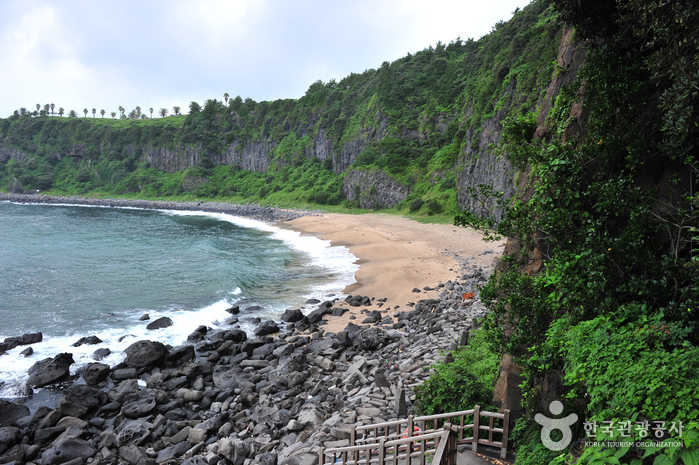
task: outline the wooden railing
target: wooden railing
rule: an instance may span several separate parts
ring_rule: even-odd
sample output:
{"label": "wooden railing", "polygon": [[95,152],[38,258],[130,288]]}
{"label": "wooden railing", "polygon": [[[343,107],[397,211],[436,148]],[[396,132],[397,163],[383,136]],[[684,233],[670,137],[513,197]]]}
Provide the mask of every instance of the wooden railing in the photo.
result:
{"label": "wooden railing", "polygon": [[398,439],[388,440],[381,438],[374,442],[366,442],[362,444],[344,447],[326,449],[322,448],[319,453],[320,464],[332,464],[337,463],[350,465],[371,464],[416,464],[425,465],[428,461],[428,457],[432,456],[431,464],[438,465],[456,465],[456,433],[448,423],[441,430]]}
{"label": "wooden railing", "polygon": [[[418,417],[410,416],[406,419],[374,424],[354,426],[351,432],[350,446],[323,450],[321,448],[320,463],[373,464],[396,463],[396,460],[406,459],[409,451],[411,459],[417,458],[417,462],[404,462],[425,464],[425,456],[434,455],[433,464],[455,464],[456,446],[462,444],[471,444],[471,449],[476,452],[479,444],[500,448],[500,458],[506,458],[509,432],[509,410],[499,413],[480,410],[480,405],[471,410]],[[481,431],[487,431],[487,438],[479,438]],[[324,461],[328,455],[332,456],[332,462]],[[500,435],[500,441],[495,440],[495,434]],[[482,417],[488,419],[486,424],[482,421]]]}

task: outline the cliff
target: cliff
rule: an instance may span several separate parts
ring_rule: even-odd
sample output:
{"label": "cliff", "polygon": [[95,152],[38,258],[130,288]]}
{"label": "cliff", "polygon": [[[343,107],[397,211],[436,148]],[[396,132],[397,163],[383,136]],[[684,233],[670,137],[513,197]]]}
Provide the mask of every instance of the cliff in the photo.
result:
{"label": "cliff", "polygon": [[[114,120],[19,116],[0,120],[0,189],[19,183],[24,189],[79,194],[95,191],[117,194],[140,193],[145,196],[170,196],[190,192],[197,196],[280,202],[345,203],[366,208],[405,208],[413,199],[436,202],[449,214],[463,209],[502,220],[501,205],[473,198],[472,191],[485,184],[508,199],[515,193],[516,171],[499,150],[503,119],[510,114],[529,114],[540,105],[552,73],[559,29],[553,11],[540,0],[515,13],[511,21],[494,26],[492,32],[478,41],[457,39],[449,44],[440,43],[390,63],[328,83],[314,82],[301,99],[258,102],[238,97],[224,101],[210,99],[202,106],[192,101],[189,115],[151,120]],[[206,179],[195,186],[187,180],[193,176]]]}

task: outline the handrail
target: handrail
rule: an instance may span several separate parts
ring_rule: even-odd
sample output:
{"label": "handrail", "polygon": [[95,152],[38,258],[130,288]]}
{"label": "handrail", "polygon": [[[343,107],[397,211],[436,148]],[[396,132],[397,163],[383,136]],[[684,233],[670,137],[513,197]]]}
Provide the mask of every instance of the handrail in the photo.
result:
{"label": "handrail", "polygon": [[[410,457],[419,459],[420,464],[424,464],[426,454],[434,454],[433,463],[443,465],[454,465],[456,458],[456,445],[461,444],[471,444],[471,449],[476,452],[479,444],[500,448],[500,457],[505,458],[507,453],[510,411],[506,409],[501,413],[480,410],[480,406],[476,405],[474,409],[433,415],[415,417],[411,415],[407,419],[364,425],[354,426],[351,431],[350,446],[320,450],[320,464],[324,463],[325,454],[341,455],[342,463],[358,464],[361,455],[363,463],[375,463],[383,465],[387,459],[395,464],[398,459]],[[443,428],[437,429],[438,420],[459,418],[458,424],[446,422]],[[464,424],[467,415],[473,415],[473,424]],[[487,438],[479,438],[480,431],[488,431]],[[493,434],[502,434],[501,442],[494,440]],[[502,428],[495,426],[495,419],[503,421]],[[472,437],[463,437],[466,430],[473,431]],[[488,419],[488,423],[481,424],[481,417]],[[428,422],[434,422],[432,428],[428,429]],[[403,425],[407,425],[406,431],[402,431]],[[414,428],[418,425],[422,426],[422,430]],[[362,433],[362,437],[358,438],[358,433]]]}

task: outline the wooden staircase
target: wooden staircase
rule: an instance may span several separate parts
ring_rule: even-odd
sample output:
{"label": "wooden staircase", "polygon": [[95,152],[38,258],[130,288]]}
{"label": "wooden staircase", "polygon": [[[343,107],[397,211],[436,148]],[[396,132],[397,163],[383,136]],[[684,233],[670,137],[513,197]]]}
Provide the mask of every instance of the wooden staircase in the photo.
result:
{"label": "wooden staircase", "polygon": [[[374,424],[354,426],[351,433],[350,446],[319,450],[319,461],[320,465],[338,463],[351,465],[366,464],[407,464],[418,464],[423,465],[428,462],[437,465],[456,465],[457,445],[470,444],[472,450],[476,452],[479,444],[499,448],[501,458],[506,458],[509,430],[509,409],[501,413],[483,411],[477,405],[471,410],[426,416],[410,416],[406,419]],[[500,441],[495,440],[494,435],[499,435]]]}

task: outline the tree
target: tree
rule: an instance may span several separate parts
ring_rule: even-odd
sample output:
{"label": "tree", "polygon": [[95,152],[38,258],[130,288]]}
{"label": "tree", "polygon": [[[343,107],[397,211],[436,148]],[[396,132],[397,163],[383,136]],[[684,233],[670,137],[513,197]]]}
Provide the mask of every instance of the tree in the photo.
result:
{"label": "tree", "polygon": [[190,115],[193,114],[199,113],[201,110],[201,105],[194,101],[192,101],[189,106],[190,110]]}
{"label": "tree", "polygon": [[164,117],[168,114],[168,110],[165,108],[161,108],[159,112],[159,114],[162,116],[160,117]]}
{"label": "tree", "polygon": [[54,110],[55,106],[52,102],[50,105],[51,114],[54,115]]}
{"label": "tree", "polygon": [[86,108],[85,107],[83,111],[85,116],[86,117],[87,117],[88,109]]}
{"label": "tree", "polygon": [[153,115],[153,111],[154,111],[152,107],[150,108],[149,109],[151,119]]}
{"label": "tree", "polygon": [[96,110],[94,107],[92,110],[93,118],[97,117],[96,116]]}
{"label": "tree", "polygon": [[174,106],[173,109],[174,114],[175,112],[175,116],[178,116],[180,112],[180,107],[178,106]]}
{"label": "tree", "polygon": [[50,105],[45,103],[44,108],[45,115],[48,115],[50,110]]}
{"label": "tree", "polygon": [[27,109],[23,107],[19,109],[19,112],[20,116],[25,116],[27,113]]}
{"label": "tree", "polygon": [[105,111],[106,110],[102,109],[100,111],[102,119],[104,117]]}
{"label": "tree", "polygon": [[136,119],[140,119],[141,115],[141,108],[140,106],[136,106],[135,108],[136,114]]}
{"label": "tree", "polygon": [[60,107],[58,111],[60,117],[62,117],[64,113],[64,108]]}
{"label": "tree", "polygon": [[41,105],[37,103],[36,105],[36,109],[37,113],[41,110]]}
{"label": "tree", "polygon": [[77,117],[77,114],[75,110],[70,110],[69,115],[69,117],[73,118]]}
{"label": "tree", "polygon": [[125,110],[123,106],[119,106],[118,109],[118,110],[120,114],[120,118],[124,118],[125,117],[124,112],[125,114]]}
{"label": "tree", "polygon": [[111,114],[112,118],[114,119],[117,113],[112,111]]}
{"label": "tree", "polygon": [[224,95],[223,96],[227,106],[229,98],[230,97],[228,93],[224,93]]}

